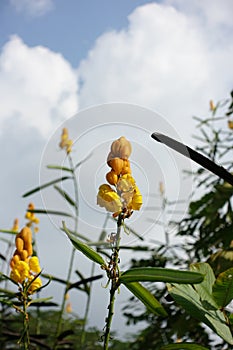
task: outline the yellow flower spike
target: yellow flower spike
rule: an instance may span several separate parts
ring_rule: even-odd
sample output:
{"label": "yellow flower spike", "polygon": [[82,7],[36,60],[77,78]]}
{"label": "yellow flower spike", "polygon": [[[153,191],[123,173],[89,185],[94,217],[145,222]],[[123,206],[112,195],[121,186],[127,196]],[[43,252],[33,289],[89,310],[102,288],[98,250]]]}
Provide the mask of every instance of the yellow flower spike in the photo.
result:
{"label": "yellow flower spike", "polygon": [[60,141],[59,145],[61,149],[65,149],[67,154],[69,154],[72,150],[73,141],[69,139],[68,130],[67,128],[63,128],[61,137],[61,141]]}
{"label": "yellow flower spike", "polygon": [[233,120],[228,120],[228,127],[229,129],[233,129]]}
{"label": "yellow flower spike", "polygon": [[32,256],[34,257],[31,257],[29,261],[29,265],[31,272],[35,273],[39,273],[41,270],[38,257],[36,256]]}
{"label": "yellow flower spike", "polygon": [[[129,218],[132,214],[133,210],[140,210],[142,203],[142,196],[138,188],[134,179],[131,174],[130,162],[128,159],[131,153],[132,149],[130,142],[123,136],[113,142],[111,148],[107,158],[107,164],[113,169],[105,175],[109,185],[105,184],[100,186],[97,196],[97,204],[102,207],[103,207],[108,211],[113,212],[113,217],[117,217],[122,213],[122,219]],[[111,188],[110,185],[113,185],[116,187],[116,191]]]}
{"label": "yellow flower spike", "polygon": [[209,104],[210,106],[210,111],[214,112],[216,109],[216,107],[213,101],[214,100],[210,100]]}
{"label": "yellow flower spike", "polygon": [[109,185],[105,184],[104,184],[99,187],[99,191],[97,197],[97,204],[102,207],[104,207],[107,211],[114,212],[112,213],[121,211],[122,207],[122,204],[119,196]]}
{"label": "yellow flower spike", "polygon": [[163,196],[165,191],[164,184],[161,180],[159,183],[159,187],[160,195]]}
{"label": "yellow flower spike", "polygon": [[68,302],[66,306],[66,311],[67,313],[71,313],[72,311],[72,307],[70,302]]}
{"label": "yellow flower spike", "polygon": [[11,272],[10,276],[11,280],[12,278],[15,282],[23,284],[22,283],[29,277],[29,268],[28,264],[24,261],[18,261],[14,266]]}
{"label": "yellow flower spike", "polygon": [[66,143],[68,139],[69,135],[68,137],[68,130],[67,128],[63,128],[61,138],[61,140],[59,144],[60,148],[62,149],[66,147]]}
{"label": "yellow flower spike", "polygon": [[[39,224],[39,218],[36,217],[35,213],[28,211],[27,211],[25,215],[25,217],[29,222],[27,223],[27,227],[31,227],[33,223],[34,224]],[[33,203],[29,203],[28,208],[28,210],[34,210],[35,208],[34,204]],[[39,230],[37,227],[37,231]]]}

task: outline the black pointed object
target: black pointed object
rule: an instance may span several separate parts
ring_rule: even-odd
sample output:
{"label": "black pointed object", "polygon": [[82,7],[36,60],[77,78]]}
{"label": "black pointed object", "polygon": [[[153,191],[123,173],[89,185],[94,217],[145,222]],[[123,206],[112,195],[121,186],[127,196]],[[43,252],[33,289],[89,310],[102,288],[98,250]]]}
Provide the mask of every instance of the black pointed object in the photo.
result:
{"label": "black pointed object", "polygon": [[233,186],[233,175],[229,172],[223,167],[218,165],[211,160],[194,150],[188,146],[169,137],[163,134],[154,132],[151,136],[152,138],[158,142],[162,143],[173,149],[179,153],[191,159],[206,169],[207,169],[227,182]]}

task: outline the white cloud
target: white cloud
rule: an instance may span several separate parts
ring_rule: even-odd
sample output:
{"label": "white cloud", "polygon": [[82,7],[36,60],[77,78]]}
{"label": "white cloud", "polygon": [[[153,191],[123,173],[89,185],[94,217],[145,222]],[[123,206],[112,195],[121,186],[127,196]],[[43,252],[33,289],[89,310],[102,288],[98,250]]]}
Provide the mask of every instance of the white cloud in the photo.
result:
{"label": "white cloud", "polygon": [[216,0],[204,0],[206,1],[200,0],[191,1],[179,0],[165,0],[164,3],[168,5],[171,5],[175,7],[179,10],[193,16],[194,15],[198,16],[203,19],[203,24],[205,23],[208,25],[225,25],[233,27],[232,17],[233,5],[232,0],[224,0],[220,1]]}
{"label": "white cloud", "polygon": [[[210,98],[218,99],[226,96],[232,87],[233,73],[232,65],[233,57],[232,31],[228,33],[232,25],[232,21],[228,11],[232,3],[224,0],[219,6],[226,7],[219,12],[217,6],[212,6],[209,12],[207,6],[201,5],[203,2],[177,0],[170,1],[165,4],[151,3],[137,8],[129,17],[129,27],[120,31],[111,31],[100,36],[88,56],[81,64],[79,68],[79,74],[82,84],[80,95],[80,106],[116,101],[133,103],[155,109],[162,113],[185,134],[190,134],[190,123],[192,114],[197,114],[208,108],[208,102]],[[208,21],[202,20],[208,15]],[[210,2],[215,4],[217,1]]]}
{"label": "white cloud", "polygon": [[55,128],[59,123],[77,112],[78,107],[77,96],[77,77],[75,72],[66,60],[59,54],[55,53],[44,47],[38,46],[31,48],[24,44],[19,37],[14,36],[5,45],[2,50],[0,57],[0,94],[1,98],[0,119],[0,127],[3,128],[4,123],[10,119],[19,119],[24,125],[36,127],[45,136]]}
{"label": "white cloud", "polygon": [[44,15],[52,9],[54,5],[53,0],[10,0],[11,5],[15,8],[17,12],[24,12],[30,15],[31,16],[36,17]]}

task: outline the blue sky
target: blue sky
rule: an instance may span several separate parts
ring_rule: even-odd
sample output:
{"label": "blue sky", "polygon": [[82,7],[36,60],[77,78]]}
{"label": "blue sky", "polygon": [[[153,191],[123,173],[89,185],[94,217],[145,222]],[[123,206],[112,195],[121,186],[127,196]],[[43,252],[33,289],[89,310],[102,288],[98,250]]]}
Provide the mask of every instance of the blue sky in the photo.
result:
{"label": "blue sky", "polygon": [[[22,199],[22,194],[37,185],[50,147],[54,148],[54,158],[59,153],[56,146],[61,127],[67,124],[71,126],[71,137],[79,139],[79,128],[87,138],[78,150],[85,157],[89,145],[94,149],[95,145],[89,143],[93,126],[98,130],[96,160],[105,145],[108,149],[110,140],[117,136],[116,128],[110,132],[108,127],[124,119],[124,114],[117,118],[115,114],[103,115],[93,106],[103,106],[102,113],[107,111],[105,104],[118,103],[133,105],[132,111],[127,110],[125,121],[128,126],[135,127],[135,134],[127,130],[130,136],[141,134],[133,141],[140,157],[137,165],[134,157],[135,171],[148,181],[141,180],[143,189],[154,177],[158,183],[163,178],[169,194],[176,200],[184,190],[179,171],[174,175],[180,168],[179,158],[174,158],[168,153],[161,153],[161,148],[144,139],[143,129],[148,132],[163,131],[180,138],[188,144],[195,145],[192,135],[196,132],[192,115],[209,115],[209,99],[216,101],[226,98],[233,87],[233,24],[232,20],[233,0],[164,0],[160,1],[124,0],[113,1],[45,0],[2,0],[0,4],[0,120],[1,180],[2,184],[0,193],[1,227],[10,228],[14,218],[18,216],[23,225],[28,199]],[[52,225],[41,219],[41,232],[49,231],[48,236],[38,235],[42,265],[48,271],[54,271],[61,276],[66,273],[66,263],[59,265],[55,261],[62,261],[60,249],[68,242]],[[95,188],[105,171],[98,164],[99,170],[91,170],[95,176]],[[98,326],[105,315],[99,310],[91,315]],[[51,260],[50,249],[55,239],[56,245]],[[38,206],[43,205],[40,198],[32,197]],[[103,288],[99,288],[97,292],[104,296]],[[175,171],[171,170],[170,159],[173,163]],[[82,188],[91,189],[83,183]],[[85,173],[80,179],[85,182]],[[124,321],[117,322],[124,327]],[[91,192],[86,192],[88,199]],[[152,168],[151,163],[157,164]]]}
{"label": "blue sky", "polygon": [[13,2],[7,1],[2,2],[0,15],[1,27],[1,35],[0,42],[1,46],[9,40],[9,35],[17,33],[24,41],[28,46],[42,45],[47,47],[56,52],[61,52],[68,61],[75,67],[77,67],[79,60],[85,57],[87,52],[93,45],[97,37],[106,31],[113,30],[119,30],[123,27],[127,27],[127,16],[138,6],[148,3],[148,1],[138,0],[133,1],[129,0],[111,1],[104,0],[98,1],[91,1],[69,0],[69,2],[65,1],[44,2],[44,12],[32,15],[30,9],[33,5],[28,6],[24,5],[23,9],[17,9]]}

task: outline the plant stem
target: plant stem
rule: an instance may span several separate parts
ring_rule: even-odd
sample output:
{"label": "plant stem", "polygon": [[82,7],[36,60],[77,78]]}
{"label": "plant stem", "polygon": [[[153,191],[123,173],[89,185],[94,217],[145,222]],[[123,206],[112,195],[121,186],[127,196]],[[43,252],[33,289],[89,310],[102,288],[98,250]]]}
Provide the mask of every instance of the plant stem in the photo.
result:
{"label": "plant stem", "polygon": [[[86,334],[85,329],[86,327],[88,316],[90,306],[91,296],[91,287],[92,283],[90,281],[89,288],[89,292],[86,304],[85,312],[84,317],[82,329],[81,334],[80,344],[82,350],[84,345]],[[94,261],[92,264],[91,271],[91,278],[94,275],[95,265]]]}
{"label": "plant stem", "polygon": [[[64,291],[62,303],[60,311],[59,318],[57,326],[55,342],[54,349],[58,348],[57,347],[57,339],[61,331],[62,322],[62,318],[64,311],[66,299],[67,288],[69,285],[71,277],[73,266],[75,255],[76,250],[73,246],[70,258],[69,267],[66,282],[67,280],[65,291]],[[79,213],[78,206],[78,187],[77,180],[75,174],[75,169],[72,158],[69,154],[68,158],[72,172],[72,177],[74,186],[75,204],[76,202],[75,209],[75,215],[74,232],[77,233],[78,227],[78,217]]]}
{"label": "plant stem", "polygon": [[23,299],[23,332],[21,337],[19,341],[20,344],[23,339],[23,342],[24,350],[28,350],[29,348],[29,326],[28,322],[27,305],[27,296],[26,298],[24,294]]}
{"label": "plant stem", "polygon": [[106,319],[105,331],[104,338],[104,350],[107,350],[108,348],[110,337],[110,333],[112,321],[114,313],[115,295],[115,293],[119,286],[118,283],[119,274],[118,271],[119,249],[120,241],[121,237],[120,236],[121,227],[123,219],[121,215],[121,214],[118,216],[117,227],[116,244],[114,250],[113,248],[112,261],[112,269],[110,272],[111,284],[110,295],[110,299],[108,307],[108,315]]}

